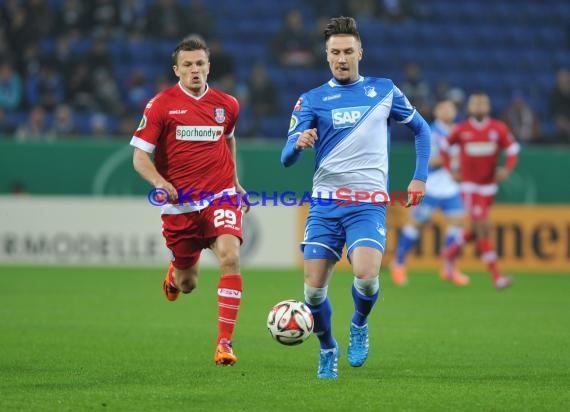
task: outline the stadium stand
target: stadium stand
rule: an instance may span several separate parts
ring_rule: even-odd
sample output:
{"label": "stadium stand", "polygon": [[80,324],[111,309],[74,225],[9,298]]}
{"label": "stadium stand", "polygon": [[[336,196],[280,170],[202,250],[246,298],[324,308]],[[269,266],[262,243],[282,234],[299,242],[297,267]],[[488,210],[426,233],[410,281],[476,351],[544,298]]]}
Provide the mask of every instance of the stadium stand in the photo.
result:
{"label": "stadium stand", "polygon": [[[570,68],[570,46],[568,42],[570,3],[566,0],[552,0],[548,2],[533,0],[482,2],[478,0],[432,0],[419,11],[399,21],[392,21],[379,14],[377,19],[362,19],[360,26],[365,52],[361,71],[365,74],[390,77],[398,84],[404,81],[404,67],[409,62],[415,62],[420,66],[423,79],[430,84],[432,91],[444,82],[450,87],[460,88],[466,93],[480,88],[491,95],[496,115],[509,105],[512,92],[522,93],[539,116],[546,132],[553,129],[548,107],[549,95],[555,84],[555,75],[558,68]],[[329,77],[328,68],[322,64],[312,68],[282,67],[271,56],[270,37],[282,27],[284,14],[294,7],[303,13],[305,21],[316,25],[307,29],[316,33],[318,17],[327,16],[327,10],[319,10],[319,16],[310,1],[295,0],[280,2],[268,2],[264,0],[251,0],[246,5],[230,0],[212,2],[186,0],[178,3],[186,7],[195,6],[206,7],[213,18],[215,36],[224,44],[224,48],[235,60],[236,87],[246,84],[252,67],[257,63],[264,63],[279,92],[279,103],[275,114],[259,120],[258,134],[273,139],[284,136],[290,112],[300,92],[320,84]],[[175,41],[149,36],[150,30],[127,32],[117,29],[109,34],[93,21],[87,21],[79,31],[73,35],[57,30],[54,23],[47,35],[38,36],[36,57],[39,61],[54,60],[61,37],[68,37],[70,54],[76,59],[87,58],[95,39],[104,39],[118,90],[123,101],[120,106],[123,110],[107,111],[109,134],[118,134],[119,117],[131,116],[135,125],[140,113],[127,105],[130,77],[135,69],[140,69],[146,76],[149,95],[154,93],[155,78],[167,76],[172,81],[170,54]],[[16,3],[26,10],[28,1],[14,2],[0,0],[0,45],[5,42],[8,47],[0,47],[0,57],[15,60],[24,84],[31,78],[28,50],[13,43],[13,35],[19,32],[10,24]],[[8,119],[17,125],[25,121],[31,104],[24,99],[16,110],[6,110]],[[76,108],[74,117],[79,130],[89,132],[90,114]],[[122,2],[111,2],[95,2],[94,11],[98,4],[113,5],[118,28],[125,12]],[[65,0],[43,0],[58,16],[69,2]],[[147,12],[160,0],[140,2],[138,13]],[[93,112],[106,112],[107,107],[99,105]],[[152,16],[146,15],[147,24],[152,24]],[[395,140],[407,137],[396,133]],[[48,124],[53,115],[48,113]]]}

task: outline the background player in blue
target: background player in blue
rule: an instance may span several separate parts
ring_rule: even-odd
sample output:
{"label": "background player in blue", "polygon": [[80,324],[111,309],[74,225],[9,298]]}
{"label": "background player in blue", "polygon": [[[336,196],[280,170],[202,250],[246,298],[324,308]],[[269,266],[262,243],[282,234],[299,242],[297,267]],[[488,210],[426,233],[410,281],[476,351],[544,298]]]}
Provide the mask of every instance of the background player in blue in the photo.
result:
{"label": "background player in blue", "polygon": [[[445,244],[447,248],[456,238],[462,236],[464,223],[464,210],[459,189],[459,185],[443,165],[442,159],[439,154],[441,141],[446,138],[454,123],[457,113],[456,105],[451,100],[443,100],[434,107],[434,115],[435,119],[431,126],[432,134],[431,156],[429,162],[429,173],[426,185],[426,195],[421,205],[412,210],[410,222],[404,226],[400,235],[396,253],[396,258],[391,267],[392,281],[399,286],[405,286],[408,281],[405,263],[406,255],[418,241],[421,227],[430,221],[435,210],[440,209],[445,216],[447,225]],[[441,278],[460,286],[465,286],[469,284],[469,277],[461,273],[455,267],[444,267],[441,273]]]}
{"label": "background player in blue", "polygon": [[[305,301],[313,313],[315,321],[315,332],[319,339],[321,348],[317,376],[325,379],[338,378],[339,345],[333,337],[331,325],[332,309],[326,292],[335,263],[340,259],[345,244],[354,275],[352,290],[355,310],[350,327],[350,342],[348,348],[348,362],[355,367],[361,366],[368,357],[368,317],[379,295],[379,272],[386,239],[385,215],[386,206],[379,197],[372,203],[372,193],[388,194],[388,167],[390,138],[389,119],[409,125],[416,137],[416,169],[408,189],[407,206],[420,202],[425,192],[430,146],[430,128],[390,79],[359,76],[359,65],[363,52],[355,20],[349,17],[332,18],[324,30],[327,59],[333,78],[321,86],[301,95],[292,114],[287,143],[282,152],[281,162],[287,167],[296,162],[306,148],[315,148],[316,162],[313,180],[313,203],[310,209],[303,243],[305,284],[304,289]],[[330,197],[337,200],[327,201],[317,198]]]}

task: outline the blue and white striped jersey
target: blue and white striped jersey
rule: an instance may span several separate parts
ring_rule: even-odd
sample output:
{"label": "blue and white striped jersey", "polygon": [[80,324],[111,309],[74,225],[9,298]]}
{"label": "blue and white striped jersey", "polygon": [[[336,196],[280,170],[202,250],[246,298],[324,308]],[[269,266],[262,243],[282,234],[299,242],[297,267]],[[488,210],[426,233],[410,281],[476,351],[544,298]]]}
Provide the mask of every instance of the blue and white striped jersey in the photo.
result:
{"label": "blue and white striped jersey", "polygon": [[295,149],[295,144],[302,131],[316,127],[318,138],[315,144],[316,162],[313,180],[313,197],[328,197],[328,193],[335,193],[338,189],[345,188],[355,191],[378,192],[388,193],[388,180],[390,140],[390,120],[406,124],[414,131],[416,138],[416,167],[414,178],[426,182],[428,171],[427,165],[430,149],[430,127],[390,79],[361,76],[357,81],[344,85],[337,82],[334,78],[319,87],[301,95],[294,108],[291,119],[287,143],[282,153],[282,163],[286,166],[293,164],[300,156],[302,152]]}

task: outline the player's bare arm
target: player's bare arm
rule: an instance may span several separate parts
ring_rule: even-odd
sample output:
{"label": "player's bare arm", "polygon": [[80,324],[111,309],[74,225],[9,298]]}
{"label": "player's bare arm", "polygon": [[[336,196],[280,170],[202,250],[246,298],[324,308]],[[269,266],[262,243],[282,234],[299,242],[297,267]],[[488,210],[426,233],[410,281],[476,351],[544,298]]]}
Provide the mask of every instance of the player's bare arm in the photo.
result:
{"label": "player's bare arm", "polygon": [[[240,183],[237,175],[236,142],[234,137],[225,140],[231,153],[234,161],[235,166],[235,181],[234,179],[235,184],[236,192],[240,194],[240,198],[243,199],[243,197],[246,193],[246,190],[242,187]],[[245,202],[241,202],[241,206],[242,210],[246,213],[250,211],[250,205]]]}
{"label": "player's bare arm", "polygon": [[408,207],[418,205],[423,199],[425,195],[426,189],[426,183],[420,180],[414,179],[410,183],[408,187],[408,198],[405,207]]}
{"label": "player's bare arm", "polygon": [[435,167],[433,168],[439,167],[443,167],[444,165],[443,159],[439,156],[432,156],[429,161],[428,164],[430,167]]}
{"label": "player's bare arm", "polygon": [[157,189],[163,189],[168,192],[171,201],[178,201],[178,193],[175,187],[159,174],[155,166],[148,153],[138,148],[135,147],[133,157],[133,165],[135,170],[146,180]]}
{"label": "player's bare arm", "polygon": [[318,138],[317,133],[317,128],[309,129],[303,131],[297,140],[295,147],[296,150],[303,150],[307,148],[313,148],[315,143]]}

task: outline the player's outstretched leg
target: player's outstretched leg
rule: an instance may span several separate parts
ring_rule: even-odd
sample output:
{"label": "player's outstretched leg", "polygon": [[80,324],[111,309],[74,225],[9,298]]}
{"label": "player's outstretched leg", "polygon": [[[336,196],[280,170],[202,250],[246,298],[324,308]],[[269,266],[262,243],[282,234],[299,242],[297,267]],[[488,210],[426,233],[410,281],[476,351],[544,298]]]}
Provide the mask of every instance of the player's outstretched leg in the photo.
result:
{"label": "player's outstretched leg", "polygon": [[319,363],[317,375],[318,379],[334,379],[338,377],[338,361],[340,354],[337,343],[332,336],[332,308],[329,300],[327,297],[327,287],[319,288],[313,287],[306,284],[304,286],[305,303],[310,309],[314,319],[314,334],[318,337],[320,344],[320,350]]}
{"label": "player's outstretched leg", "polygon": [[371,279],[360,279],[355,277],[352,287],[352,294],[354,303],[355,311],[352,318],[350,328],[350,340],[348,348],[348,360],[350,365],[354,367],[358,367],[362,366],[368,357],[369,349],[369,343],[367,319],[379,295],[379,277],[377,276]]}
{"label": "player's outstretched leg", "polygon": [[408,224],[403,228],[399,238],[396,254],[396,258],[391,267],[391,275],[393,283],[397,286],[404,286],[408,283],[408,279],[405,264],[406,255],[417,242],[419,238],[419,231],[415,226]]}
{"label": "player's outstretched leg", "polygon": [[170,301],[175,301],[179,297],[180,293],[180,289],[177,288],[176,285],[173,274],[174,272],[174,267],[172,263],[170,263],[165,277],[163,283],[163,291],[166,298]]}
{"label": "player's outstretched leg", "polygon": [[497,259],[497,255],[494,249],[488,236],[483,236],[478,242],[479,251],[481,255],[481,259],[485,262],[492,277],[493,283],[496,289],[500,290],[504,289],[508,287],[513,283],[513,279],[511,277],[503,275],[500,271],[498,267]]}
{"label": "player's outstretched leg", "polygon": [[238,361],[233,351],[232,342],[232,337],[241,300],[242,286],[242,278],[240,274],[222,275],[218,284],[218,323],[219,333],[214,360],[217,365],[233,365]]}

